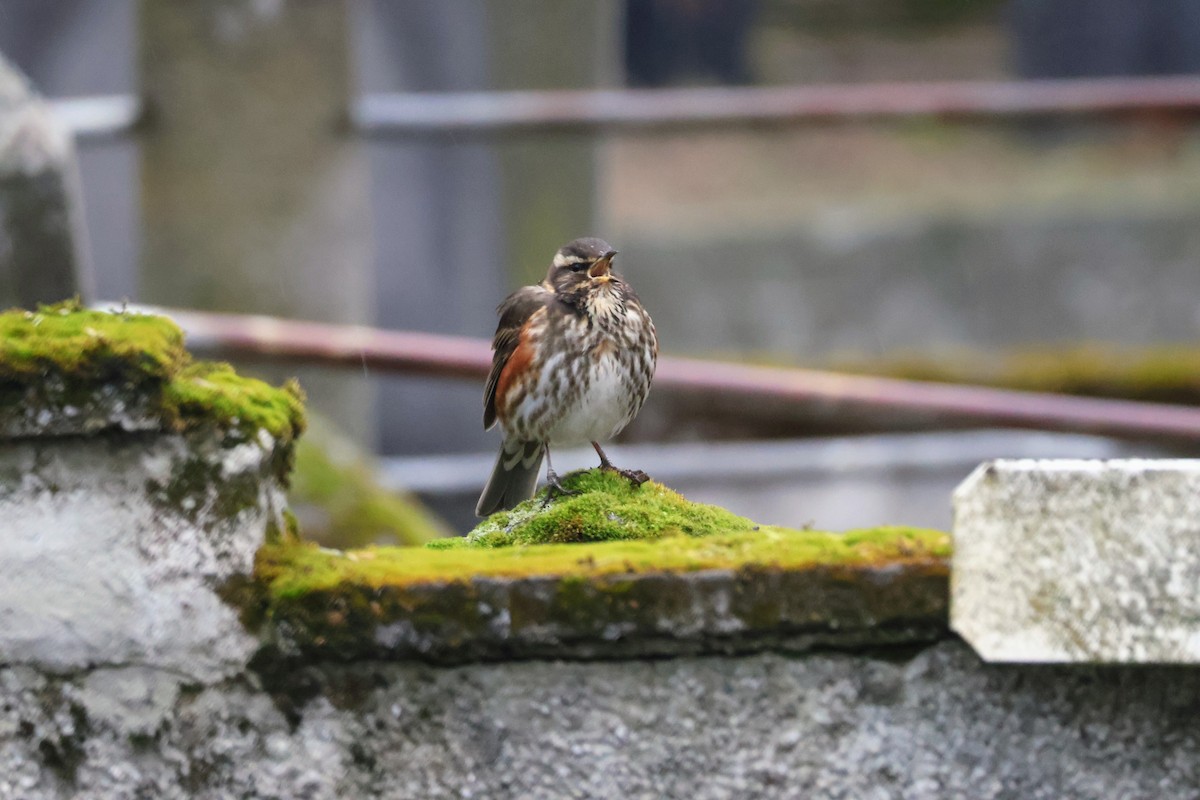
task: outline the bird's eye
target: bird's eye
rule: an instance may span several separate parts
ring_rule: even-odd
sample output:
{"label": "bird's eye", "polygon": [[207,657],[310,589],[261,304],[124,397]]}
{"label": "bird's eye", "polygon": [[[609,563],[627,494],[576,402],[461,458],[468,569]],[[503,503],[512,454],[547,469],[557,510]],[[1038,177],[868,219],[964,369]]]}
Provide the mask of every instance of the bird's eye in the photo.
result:
{"label": "bird's eye", "polygon": [[571,264],[569,268],[574,272],[580,272],[585,270],[589,268],[589,264],[585,262],[578,262]]}

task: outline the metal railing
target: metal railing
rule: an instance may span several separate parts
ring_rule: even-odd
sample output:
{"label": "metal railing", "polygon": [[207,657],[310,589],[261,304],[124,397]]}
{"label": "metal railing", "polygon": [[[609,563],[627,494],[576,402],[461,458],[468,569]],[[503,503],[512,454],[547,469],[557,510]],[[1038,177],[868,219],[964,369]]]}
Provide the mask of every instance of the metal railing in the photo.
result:
{"label": "metal railing", "polygon": [[350,112],[355,129],[372,136],[417,136],[580,131],[584,132],[658,130],[684,127],[771,124],[802,124],[880,120],[925,116],[961,120],[1040,116],[1105,115],[1147,111],[1193,113],[1200,111],[1200,78],[1193,76],[985,82],[920,82],[848,85],[630,90],[586,90],[371,94],[360,97]]}
{"label": "metal railing", "polygon": [[[962,119],[1164,112],[1186,114],[1200,113],[1200,76],[1044,81],[878,84],[724,89],[603,90],[365,95],[348,112],[355,131],[372,136],[424,136],[561,131],[635,131],[697,126],[822,123],[929,116]],[[728,404],[782,401],[797,418],[868,417],[902,420],[906,427],[1007,426],[1140,438],[1200,441],[1200,408],[1100,399],[675,358],[663,358],[656,379],[656,390],[702,396]],[[169,310],[187,331],[194,350],[217,356],[266,359],[482,380],[491,364],[486,340],[248,316]],[[126,134],[144,117],[142,104],[130,96],[59,101],[68,123],[79,135],[93,138]]]}
{"label": "metal railing", "polygon": [[[655,378],[655,392],[682,392],[728,407],[741,404],[749,414],[763,401],[785,404],[790,415],[820,421],[847,418],[883,421],[885,428],[1010,427],[1176,442],[1200,443],[1200,408],[1124,400],[1092,398],[975,386],[925,382],[801,369],[766,367],[678,357],[662,357]],[[484,380],[491,366],[490,344],[484,339],[290,320],[268,317],[169,309],[147,309],[173,317],[187,333],[189,349],[210,357],[270,360],[439,377]]]}
{"label": "metal railing", "polygon": [[[922,82],[722,88],[577,90],[427,93],[378,93],[362,95],[347,112],[352,129],[369,136],[424,136],[559,131],[630,132],[704,126],[738,126],[762,124],[809,124],[896,119],[923,116],[955,120],[994,119],[1039,116],[1087,116],[1155,112],[1190,114],[1200,112],[1200,76],[980,82]],[[90,140],[126,135],[147,116],[145,103],[133,94],[55,99],[51,105],[78,138]]]}

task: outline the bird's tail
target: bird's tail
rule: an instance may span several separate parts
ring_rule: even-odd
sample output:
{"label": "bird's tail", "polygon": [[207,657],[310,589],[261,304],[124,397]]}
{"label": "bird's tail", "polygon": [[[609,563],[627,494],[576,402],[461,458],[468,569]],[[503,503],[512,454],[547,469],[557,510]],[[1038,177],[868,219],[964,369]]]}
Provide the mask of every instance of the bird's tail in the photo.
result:
{"label": "bird's tail", "polygon": [[477,504],[476,516],[484,517],[502,509],[508,509],[531,497],[535,491],[543,455],[542,445],[537,442],[505,441],[501,447],[496,464]]}

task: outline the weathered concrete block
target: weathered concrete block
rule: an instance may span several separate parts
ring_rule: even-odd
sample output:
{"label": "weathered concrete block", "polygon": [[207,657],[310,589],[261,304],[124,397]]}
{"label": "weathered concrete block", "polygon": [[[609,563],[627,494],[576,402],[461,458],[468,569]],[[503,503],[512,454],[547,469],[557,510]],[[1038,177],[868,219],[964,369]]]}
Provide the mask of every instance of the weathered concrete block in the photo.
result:
{"label": "weathered concrete block", "polygon": [[982,464],[955,492],[954,548],[951,578],[951,624],[986,660],[1012,662],[1200,663],[1200,460],[1008,460]]}
{"label": "weathered concrete block", "polygon": [[258,644],[241,626],[236,610],[221,600],[219,586],[234,576],[248,574],[268,528],[282,525],[283,489],[274,467],[276,443],[269,435],[228,447],[221,434],[156,434],[0,442],[0,558],[5,574],[0,597],[0,662],[35,664],[57,672],[97,665],[147,664],[174,670],[195,680],[210,681],[241,670]]}
{"label": "weathered concrete block", "polygon": [[295,439],[303,427],[302,403],[295,388],[280,390],[236,374],[228,366],[192,362],[183,347],[181,330],[165,317],[91,311],[72,304],[0,314],[0,656],[0,662],[62,673],[101,667],[159,668],[191,682],[212,682],[240,672],[259,644],[241,625],[238,608],[225,602],[236,578],[250,574],[256,551],[270,533],[286,527],[284,491]]}

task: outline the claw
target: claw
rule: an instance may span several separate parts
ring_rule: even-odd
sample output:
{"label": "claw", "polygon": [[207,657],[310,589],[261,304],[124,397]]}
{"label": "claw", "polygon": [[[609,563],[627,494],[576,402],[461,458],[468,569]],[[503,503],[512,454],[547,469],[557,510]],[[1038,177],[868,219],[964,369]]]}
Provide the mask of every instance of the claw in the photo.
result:
{"label": "claw", "polygon": [[617,471],[635,487],[639,487],[651,479],[644,471],[640,470],[621,469]]}
{"label": "claw", "polygon": [[610,463],[601,465],[601,469],[607,471],[615,472],[628,480],[633,487],[639,487],[651,479],[643,470],[620,469]]}
{"label": "claw", "polygon": [[546,494],[541,505],[542,509],[546,508],[555,499],[562,496],[572,496],[582,494],[581,491],[568,489],[562,485],[556,473],[552,471],[548,470],[547,475],[547,480],[548,486]]}

